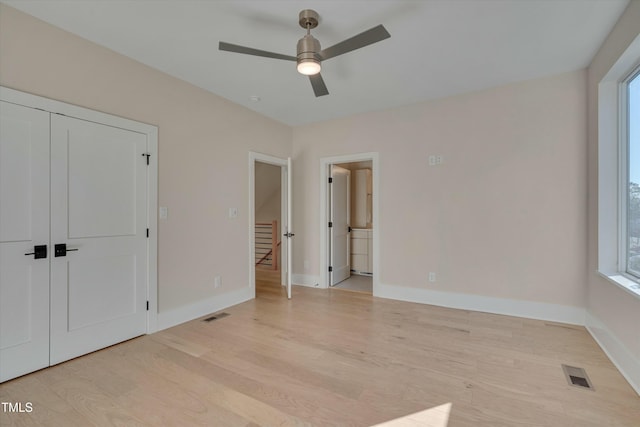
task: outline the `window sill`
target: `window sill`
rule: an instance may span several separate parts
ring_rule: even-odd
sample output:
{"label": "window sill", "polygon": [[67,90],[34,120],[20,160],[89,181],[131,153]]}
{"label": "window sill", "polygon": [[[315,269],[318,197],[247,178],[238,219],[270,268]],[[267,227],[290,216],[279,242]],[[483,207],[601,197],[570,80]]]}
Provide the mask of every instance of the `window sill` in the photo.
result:
{"label": "window sill", "polygon": [[599,273],[600,275],[637,298],[640,299],[640,283],[627,277],[620,274],[614,274],[610,275],[600,272]]}

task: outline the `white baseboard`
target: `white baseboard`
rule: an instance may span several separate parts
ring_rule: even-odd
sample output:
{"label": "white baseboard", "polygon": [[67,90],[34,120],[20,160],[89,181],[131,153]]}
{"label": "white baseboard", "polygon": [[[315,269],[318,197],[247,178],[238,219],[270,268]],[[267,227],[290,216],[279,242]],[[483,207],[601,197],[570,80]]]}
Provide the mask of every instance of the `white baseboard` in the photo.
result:
{"label": "white baseboard", "polygon": [[447,292],[429,290],[425,289],[394,286],[379,283],[374,289],[374,296],[404,301],[434,305],[452,308],[483,312],[557,322],[579,325],[585,325],[585,312],[584,308],[537,302],[481,296],[477,295]]}
{"label": "white baseboard", "polygon": [[154,332],[169,328],[174,326],[218,311],[254,298],[253,288],[246,287],[241,289],[199,301],[196,303],[163,312],[158,313],[157,331],[149,331]]}
{"label": "white baseboard", "polygon": [[634,390],[640,395],[640,360],[631,353],[627,348],[606,326],[602,321],[592,314],[587,311],[586,320],[586,327],[592,336],[612,362],[629,383]]}
{"label": "white baseboard", "polygon": [[296,274],[292,274],[292,284],[297,285],[318,288],[322,288],[319,285],[320,280],[319,276],[310,275]]}

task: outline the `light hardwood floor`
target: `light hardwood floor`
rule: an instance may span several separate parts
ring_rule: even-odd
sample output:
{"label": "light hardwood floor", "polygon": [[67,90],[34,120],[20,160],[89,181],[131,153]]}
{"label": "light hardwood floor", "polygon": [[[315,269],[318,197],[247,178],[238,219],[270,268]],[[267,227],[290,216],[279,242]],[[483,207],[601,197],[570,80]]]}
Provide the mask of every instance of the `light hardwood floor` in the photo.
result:
{"label": "light hardwood floor", "polygon": [[[427,410],[423,415],[404,420],[402,425],[461,426],[640,426],[640,399],[582,327],[373,298],[362,293],[294,287],[293,300],[289,301],[273,275],[258,278],[257,299],[223,310],[230,315],[209,323],[197,320],[126,342],[0,385],[1,402],[32,402],[32,413],[12,414],[0,412],[0,425],[101,426],[147,425],[152,426],[269,426],[312,425],[368,426]],[[568,386],[561,368],[562,363],[585,368],[595,387],[595,392]]]}

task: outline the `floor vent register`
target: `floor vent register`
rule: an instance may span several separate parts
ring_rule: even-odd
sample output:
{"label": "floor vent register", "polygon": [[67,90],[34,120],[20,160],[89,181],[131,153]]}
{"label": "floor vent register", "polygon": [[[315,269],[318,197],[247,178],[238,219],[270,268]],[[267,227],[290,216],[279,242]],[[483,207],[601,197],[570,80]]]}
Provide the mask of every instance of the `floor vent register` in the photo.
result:
{"label": "floor vent register", "polygon": [[582,368],[565,365],[563,363],[562,368],[566,378],[569,385],[586,389],[595,390],[589,378],[586,373],[586,371]]}
{"label": "floor vent register", "polygon": [[225,317],[229,316],[229,314],[225,312],[220,313],[214,314],[214,315],[204,319],[203,321],[207,322],[211,322]]}

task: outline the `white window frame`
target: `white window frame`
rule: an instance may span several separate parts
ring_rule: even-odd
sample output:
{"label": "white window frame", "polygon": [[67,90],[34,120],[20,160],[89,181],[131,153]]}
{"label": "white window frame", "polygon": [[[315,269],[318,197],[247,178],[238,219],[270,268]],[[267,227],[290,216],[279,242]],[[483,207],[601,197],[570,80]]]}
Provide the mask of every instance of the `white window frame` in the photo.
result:
{"label": "white window frame", "polygon": [[619,114],[620,128],[619,136],[619,164],[618,168],[619,182],[619,261],[618,268],[622,275],[633,281],[640,282],[640,277],[629,272],[628,263],[628,255],[629,237],[628,233],[629,191],[629,162],[630,140],[629,111],[630,107],[629,100],[629,83],[636,78],[640,79],[640,63],[632,71],[619,85]]}
{"label": "white window frame", "polygon": [[628,143],[627,113],[628,109],[627,98],[627,84],[640,68],[640,36],[638,36],[599,83],[598,88],[598,272],[612,282],[640,299],[640,279],[627,273],[627,229],[628,165],[627,161]]}

